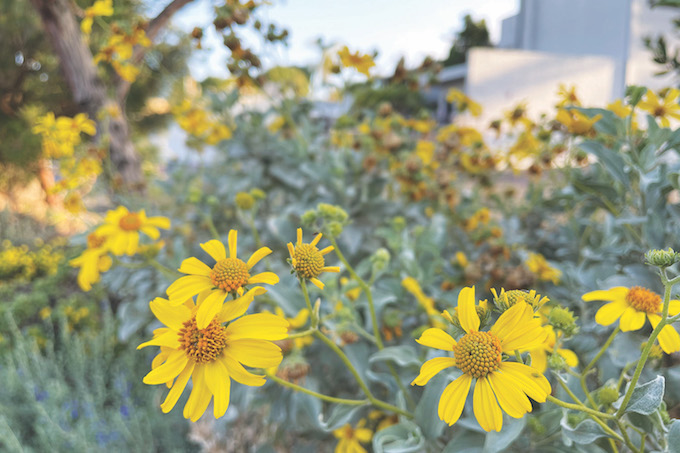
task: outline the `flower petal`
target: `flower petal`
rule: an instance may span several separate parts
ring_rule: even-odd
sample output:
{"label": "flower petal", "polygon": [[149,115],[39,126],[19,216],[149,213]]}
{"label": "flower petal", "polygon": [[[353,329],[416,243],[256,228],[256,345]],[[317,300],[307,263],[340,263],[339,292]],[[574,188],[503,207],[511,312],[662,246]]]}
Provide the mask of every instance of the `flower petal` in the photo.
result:
{"label": "flower petal", "polygon": [[289,323],[282,317],[269,313],[259,313],[241,317],[228,325],[227,329],[227,333],[229,341],[240,339],[257,339],[274,341],[287,338]]}
{"label": "flower petal", "polygon": [[587,302],[591,301],[600,300],[606,301],[625,300],[626,297],[629,291],[629,288],[623,287],[614,287],[608,290],[599,290],[593,291],[586,293],[582,296],[582,299]]}
{"label": "flower petal", "polygon": [[151,385],[163,384],[177,377],[187,364],[188,358],[183,350],[178,350],[171,353],[167,360],[161,365],[153,369],[143,378],[143,383]]}
{"label": "flower petal", "polygon": [[205,329],[221,311],[223,302],[226,297],[226,293],[223,291],[213,291],[200,304],[196,313],[196,321],[198,329]]}
{"label": "flower petal", "polygon": [[271,272],[264,272],[251,277],[250,277],[247,283],[250,284],[263,284],[261,283],[273,285],[279,283],[279,277],[275,273]]}
{"label": "flower petal", "polygon": [[440,418],[450,426],[454,424],[459,419],[464,407],[470,388],[472,380],[472,376],[464,374],[446,386],[441,396],[438,407],[438,414]]}
{"label": "flower petal", "polygon": [[500,315],[498,319],[491,328],[489,331],[502,340],[507,335],[517,328],[520,323],[520,321],[525,314],[528,304],[522,302],[518,302]]}
{"label": "flower petal", "polygon": [[160,298],[156,298],[149,304],[151,310],[158,320],[175,331],[175,333],[181,329],[184,322],[190,319],[192,315],[191,311],[184,305],[174,306],[170,305],[166,299]]}
{"label": "flower petal", "polygon": [[209,405],[212,395],[205,381],[205,366],[200,364],[195,367],[192,377],[193,388],[189,398],[184,408],[183,414],[185,418],[189,419],[193,422],[196,422],[203,414]]}
{"label": "flower petal", "polygon": [[227,344],[230,355],[244,365],[255,368],[270,368],[279,365],[283,357],[280,347],[270,341],[255,339],[246,339],[232,340],[230,339]]}
{"label": "flower petal", "polygon": [[227,301],[223,304],[220,312],[219,313],[219,320],[221,323],[230,321],[244,314],[247,310],[256,295],[264,294],[267,291],[261,287],[254,287],[244,294],[233,300]]}
{"label": "flower petal", "polygon": [[645,317],[646,313],[642,311],[638,311],[635,307],[629,306],[625,310],[621,316],[619,323],[621,330],[625,332],[630,331],[639,330],[644,325]]}
{"label": "flower petal", "polygon": [[215,418],[220,418],[225,414],[229,405],[230,395],[230,388],[231,380],[227,370],[222,361],[217,360],[205,364],[205,381],[210,391],[214,397],[213,410]]}
{"label": "flower petal", "polygon": [[604,326],[612,325],[617,319],[619,319],[624,312],[630,305],[624,300],[617,300],[606,304],[599,309],[596,314],[595,317],[596,322]]}
{"label": "flower petal", "polygon": [[164,401],[161,405],[161,408],[164,413],[168,413],[175,405],[183,392],[190,377],[191,377],[195,364],[196,363],[190,360],[178,376],[167,395]]}
{"label": "flower petal", "polygon": [[516,387],[513,380],[502,373],[491,372],[487,377],[493,391],[503,411],[513,418],[520,418],[532,410],[532,405],[525,393]]}
{"label": "flower petal", "polygon": [[262,259],[272,253],[272,250],[267,247],[262,247],[251,255],[246,264],[248,269],[250,269]]}
{"label": "flower petal", "polygon": [[310,282],[320,289],[323,290],[325,286],[323,282],[316,278],[310,278]]}
{"label": "flower petal", "polygon": [[493,430],[498,432],[502,427],[502,413],[488,379],[485,377],[477,380],[475,387],[473,398],[473,408],[475,416],[478,422],[483,429],[488,432]]}
{"label": "flower petal", "polygon": [[179,347],[178,336],[178,332],[173,330],[169,329],[166,332],[160,335],[156,336],[152,339],[137,346],[138,350],[148,346],[164,346],[176,349]]}
{"label": "flower petal", "polygon": [[578,357],[573,351],[566,349],[558,349],[557,352],[565,361],[568,366],[570,367],[574,367],[578,366],[579,360],[578,361]]}
{"label": "flower petal", "polygon": [[679,312],[680,314],[680,300],[670,300],[669,309],[669,315],[672,316],[676,316]]}
{"label": "flower petal", "polygon": [[204,290],[213,288],[213,284],[208,277],[197,275],[189,275],[187,276],[181,277],[171,284],[166,291],[168,295],[169,303],[173,305],[178,305],[183,303],[190,298]]}
{"label": "flower petal", "polygon": [[453,350],[457,343],[450,335],[441,329],[437,328],[429,328],[422,333],[420,338],[415,341],[424,346],[447,351],[453,351]]}
{"label": "flower petal", "polygon": [[[657,338],[662,349],[665,353],[670,354],[679,350],[680,350],[680,336],[675,328],[671,325],[667,325],[662,329]],[[648,318],[655,329],[661,319],[660,315],[648,314]]]}
{"label": "flower petal", "polygon": [[526,365],[514,362],[502,362],[498,371],[504,374],[513,380],[518,388],[519,388],[531,398],[538,402],[545,402],[547,396],[551,391],[551,386],[547,379],[535,369]]}
{"label": "flower petal", "polygon": [[266,380],[264,375],[256,375],[248,371],[234,358],[231,355],[227,350],[222,355],[221,359],[227,370],[231,378],[244,385],[260,387],[265,384]]}
{"label": "flower petal", "polygon": [[221,241],[214,239],[200,245],[201,248],[207,253],[216,261],[220,261],[226,259],[226,251],[224,245]]}
{"label": "flower petal", "polygon": [[237,231],[232,229],[233,230],[230,230],[228,235],[229,257],[232,258],[236,258],[237,256],[237,238],[238,234]]}
{"label": "flower petal", "polygon": [[171,225],[171,222],[169,218],[161,216],[153,216],[155,217],[151,217],[147,218],[145,223],[150,225],[156,227],[164,229],[169,229]]}
{"label": "flower petal", "polygon": [[460,323],[464,330],[468,333],[472,331],[478,331],[480,324],[480,320],[475,307],[475,288],[474,287],[466,287],[461,290],[458,297],[458,311]]}
{"label": "flower petal", "polygon": [[181,265],[178,271],[185,274],[198,275],[209,277],[212,270],[211,268],[197,258],[191,257],[182,261]]}
{"label": "flower petal", "polygon": [[426,384],[431,378],[444,369],[450,367],[455,366],[456,364],[455,358],[449,357],[437,357],[427,361],[421,366],[419,375],[411,382],[411,385],[417,385],[422,386]]}

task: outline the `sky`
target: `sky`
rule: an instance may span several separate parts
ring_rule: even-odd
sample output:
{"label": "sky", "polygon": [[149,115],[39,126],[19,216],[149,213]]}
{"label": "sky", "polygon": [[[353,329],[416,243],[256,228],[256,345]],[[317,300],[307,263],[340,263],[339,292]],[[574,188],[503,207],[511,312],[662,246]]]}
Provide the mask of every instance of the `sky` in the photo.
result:
{"label": "sky", "polygon": [[[460,31],[463,16],[470,13],[474,20],[485,19],[494,43],[500,38],[501,20],[515,14],[519,7],[518,0],[272,0],[272,6],[261,7],[261,14],[265,22],[272,22],[289,30],[290,34],[288,48],[281,46],[264,60],[266,65],[304,65],[317,63],[321,55],[314,43],[320,36],[327,43],[347,44],[351,51],[359,50],[364,53],[378,52],[375,73],[379,75],[391,74],[397,61],[404,55],[408,67],[419,65],[427,54],[440,60],[447,56],[456,31]],[[202,44],[207,50],[196,57],[192,65],[192,75],[200,80],[209,75],[223,77],[227,76],[225,61],[226,52],[219,37],[212,31],[206,34]],[[201,26],[208,32],[212,14],[210,1],[203,0],[185,7],[174,19],[175,25],[190,32],[196,26]],[[256,43],[253,39],[253,47],[257,50]]]}

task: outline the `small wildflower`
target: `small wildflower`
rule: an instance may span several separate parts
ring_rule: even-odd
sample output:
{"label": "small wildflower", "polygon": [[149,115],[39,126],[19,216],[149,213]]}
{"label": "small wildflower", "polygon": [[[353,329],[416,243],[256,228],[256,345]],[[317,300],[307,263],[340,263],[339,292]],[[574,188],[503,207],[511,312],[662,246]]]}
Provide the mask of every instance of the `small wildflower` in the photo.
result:
{"label": "small wildflower", "polygon": [[302,228],[297,228],[297,240],[294,247],[292,243],[288,243],[288,248],[290,256],[290,262],[299,279],[307,279],[320,289],[324,289],[324,284],[317,278],[324,272],[331,272],[336,273],[340,272],[340,268],[336,266],[326,266],[324,256],[334,250],[334,246],[329,246],[321,250],[317,249],[317,245],[322,236],[321,232],[317,234],[311,243],[306,244],[302,242]]}
{"label": "small wildflower", "polygon": [[370,55],[364,54],[360,54],[358,51],[354,53],[350,53],[349,48],[345,45],[338,53],[342,64],[344,67],[353,68],[368,77],[370,77],[370,69],[375,66],[375,63]]}
{"label": "small wildflower", "polygon": [[529,256],[526,261],[526,265],[530,271],[536,275],[540,280],[547,281],[551,281],[555,285],[559,284],[562,272],[558,269],[551,266],[547,261],[543,255],[536,253],[529,253]]}
{"label": "small wildflower", "polygon": [[499,295],[494,288],[490,288],[494,296],[494,303],[499,310],[505,311],[514,305],[519,301],[522,301],[530,305],[535,311],[545,304],[549,299],[538,294],[533,290],[528,291],[524,290],[514,290],[506,291],[502,287]]}
{"label": "small wildflower", "polygon": [[658,96],[651,90],[647,90],[645,100],[641,101],[638,105],[641,109],[649,113],[654,117],[659,119],[662,126],[665,127],[669,127],[670,123],[669,118],[680,119],[680,105],[678,105],[678,97],[680,97],[680,90],[674,88],[667,91],[663,99],[660,100]]}
{"label": "small wildflower", "polygon": [[238,192],[235,197],[235,202],[238,208],[245,210],[249,210],[253,208],[255,204],[255,199],[250,193],[244,192]]}
{"label": "small wildflower", "polygon": [[159,228],[166,229],[170,228],[170,220],[166,217],[147,217],[144,210],[137,212],[131,212],[123,206],[120,206],[114,210],[107,213],[104,224],[95,231],[97,235],[107,237],[108,248],[115,256],[128,255],[134,255],[137,251],[140,238],[140,232],[148,236],[153,240],[157,240],[160,235]]}
{"label": "small wildflower", "polygon": [[346,424],[340,428],[333,431],[334,435],[339,441],[335,449],[335,453],[365,453],[368,451],[359,444],[370,442],[373,436],[373,432],[369,429],[365,427],[366,423],[366,419],[361,419],[354,429],[350,424]]}

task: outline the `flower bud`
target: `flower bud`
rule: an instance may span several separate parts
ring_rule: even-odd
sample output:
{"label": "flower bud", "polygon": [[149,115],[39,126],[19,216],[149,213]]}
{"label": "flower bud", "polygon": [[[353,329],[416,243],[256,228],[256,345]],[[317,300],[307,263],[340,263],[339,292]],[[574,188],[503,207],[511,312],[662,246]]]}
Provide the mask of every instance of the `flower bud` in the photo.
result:
{"label": "flower bud", "polygon": [[312,210],[307,210],[301,217],[301,222],[302,226],[307,227],[311,227],[316,220],[317,219],[317,215],[316,211]]}
{"label": "flower bud", "polygon": [[237,207],[243,210],[249,210],[253,208],[255,203],[255,198],[251,194],[244,192],[240,192],[236,194],[235,201]]}
{"label": "flower bud", "polygon": [[390,261],[391,256],[388,250],[384,248],[380,248],[369,258],[373,266],[373,272],[375,273],[380,272],[386,268]]}
{"label": "flower bud", "polygon": [[648,264],[659,267],[663,268],[671,266],[676,263],[680,261],[680,253],[675,252],[673,249],[669,248],[668,250],[656,250],[658,249],[650,250],[645,253],[645,259]]}
{"label": "flower bud", "polygon": [[548,318],[549,323],[554,328],[562,331],[567,338],[571,337],[579,331],[579,327],[576,323],[577,316],[576,318],[571,311],[566,308],[560,307],[559,306],[552,309]]}
{"label": "flower bud", "polygon": [[605,406],[608,406],[617,401],[619,397],[619,393],[617,389],[613,386],[609,385],[605,385],[605,386],[599,389],[596,394],[596,397],[599,403]]}

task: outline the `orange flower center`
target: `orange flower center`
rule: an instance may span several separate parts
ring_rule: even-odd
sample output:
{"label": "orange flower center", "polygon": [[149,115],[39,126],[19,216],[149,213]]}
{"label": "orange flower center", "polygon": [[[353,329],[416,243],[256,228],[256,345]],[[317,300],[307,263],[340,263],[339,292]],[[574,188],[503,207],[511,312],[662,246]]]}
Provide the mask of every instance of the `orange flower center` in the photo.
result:
{"label": "orange flower center", "polygon": [[87,244],[88,248],[97,248],[103,245],[106,239],[106,236],[101,236],[94,233],[92,233],[87,236]]}
{"label": "orange flower center", "polygon": [[661,310],[662,301],[661,296],[648,289],[637,286],[630,289],[626,297],[626,301],[639,311],[643,311],[649,313],[659,313]]}
{"label": "orange flower center", "polygon": [[119,223],[119,227],[123,230],[128,231],[138,231],[142,224],[140,217],[137,213],[128,213],[120,219]]}
{"label": "orange flower center", "polygon": [[350,426],[349,425],[345,427],[344,432],[344,438],[348,439],[352,439],[354,436],[354,429]]}
{"label": "orange flower center", "polygon": [[653,116],[658,117],[663,117],[666,115],[666,111],[665,106],[661,105],[655,107],[653,112]]}
{"label": "orange flower center", "polygon": [[210,273],[210,278],[213,285],[227,292],[233,292],[246,285],[250,277],[246,263],[237,258],[227,258],[217,262]]}
{"label": "orange flower center", "polygon": [[294,257],[295,263],[294,267],[300,277],[307,278],[315,278],[320,275],[325,264],[325,260],[317,248],[317,247],[310,244],[301,244],[295,248]]}
{"label": "orange flower center", "polygon": [[183,326],[178,332],[180,347],[178,348],[184,350],[187,356],[199,363],[207,363],[215,360],[226,346],[227,339],[226,328],[215,318],[205,329],[198,329],[195,316],[191,319],[184,322]]}
{"label": "orange flower center", "polygon": [[481,378],[498,369],[501,362],[501,358],[502,350],[499,338],[489,332],[477,332],[473,331],[465,335],[457,344],[454,349],[454,355],[457,367],[461,369],[464,373],[476,378]]}

